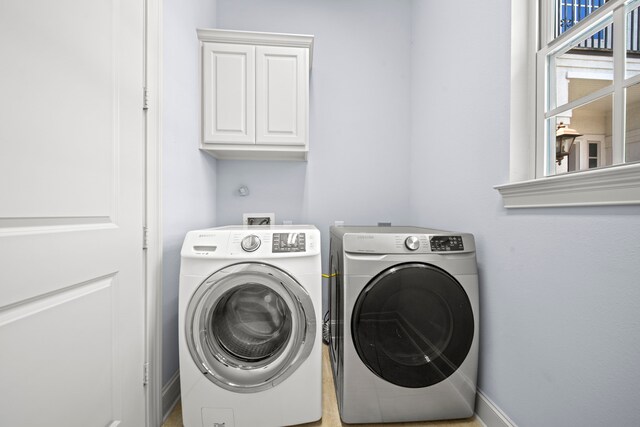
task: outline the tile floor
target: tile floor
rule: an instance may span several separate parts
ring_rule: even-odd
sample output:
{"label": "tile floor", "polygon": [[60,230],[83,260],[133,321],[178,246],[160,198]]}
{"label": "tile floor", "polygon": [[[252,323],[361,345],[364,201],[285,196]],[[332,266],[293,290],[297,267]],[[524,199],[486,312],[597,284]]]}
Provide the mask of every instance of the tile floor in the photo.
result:
{"label": "tile floor", "polygon": [[[331,427],[350,426],[347,424],[343,424],[340,419],[334,389],[333,379],[332,375],[327,346],[323,346],[323,417],[319,421],[300,425],[300,427]],[[415,427],[419,426],[432,427],[481,427],[484,425],[475,417],[469,419],[448,421],[422,422],[379,424],[375,425],[385,427],[401,426],[404,427]],[[184,427],[182,421],[181,406],[179,402],[165,422],[162,427]],[[364,427],[375,426],[372,424],[359,424],[353,426]]]}

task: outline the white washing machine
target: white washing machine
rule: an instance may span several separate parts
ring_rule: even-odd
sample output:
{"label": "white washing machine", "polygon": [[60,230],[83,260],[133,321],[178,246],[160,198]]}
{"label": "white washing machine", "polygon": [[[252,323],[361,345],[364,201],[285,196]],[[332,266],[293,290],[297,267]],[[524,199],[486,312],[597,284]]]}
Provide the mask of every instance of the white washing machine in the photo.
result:
{"label": "white washing machine", "polygon": [[370,423],[467,418],[474,414],[478,357],[478,335],[479,313],[478,280],[474,238],[471,234],[412,227],[331,227],[330,256],[330,354],[340,416],[345,423]]}
{"label": "white washing machine", "polygon": [[183,245],[179,297],[179,345],[182,410],[185,427],[242,427],[294,425],[319,420],[322,414],[321,345],[321,284],[320,233],[314,226],[231,226],[188,232]]}

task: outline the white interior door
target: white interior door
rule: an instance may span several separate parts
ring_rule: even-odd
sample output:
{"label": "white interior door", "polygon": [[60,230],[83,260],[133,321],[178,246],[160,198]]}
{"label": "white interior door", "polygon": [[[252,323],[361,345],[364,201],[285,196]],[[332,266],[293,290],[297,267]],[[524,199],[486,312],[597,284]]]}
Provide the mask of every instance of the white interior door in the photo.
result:
{"label": "white interior door", "polygon": [[142,235],[144,207],[143,70],[143,0],[3,0],[0,4],[0,264],[0,426],[145,426],[145,396],[143,382],[144,348],[144,281]]}

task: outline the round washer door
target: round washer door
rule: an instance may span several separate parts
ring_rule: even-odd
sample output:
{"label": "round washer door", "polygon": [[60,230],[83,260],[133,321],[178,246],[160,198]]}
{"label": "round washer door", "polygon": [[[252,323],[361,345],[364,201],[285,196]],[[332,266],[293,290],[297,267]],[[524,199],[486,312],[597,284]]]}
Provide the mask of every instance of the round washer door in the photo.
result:
{"label": "round washer door", "polygon": [[187,344],[193,360],[208,379],[226,389],[238,392],[257,392],[273,387],[287,378],[308,356],[314,344],[316,333],[315,311],[309,294],[294,278],[279,268],[262,263],[248,262],[231,265],[211,275],[197,289],[187,307],[185,323]]}
{"label": "round washer door", "polygon": [[472,307],[466,292],[455,278],[440,268],[425,263],[408,263],[395,266],[384,271],[369,282],[356,301],[352,318],[352,335],[358,355],[368,368],[381,378],[399,386],[413,388],[426,387],[442,381],[455,372],[465,359],[472,344],[474,333],[474,321]]}

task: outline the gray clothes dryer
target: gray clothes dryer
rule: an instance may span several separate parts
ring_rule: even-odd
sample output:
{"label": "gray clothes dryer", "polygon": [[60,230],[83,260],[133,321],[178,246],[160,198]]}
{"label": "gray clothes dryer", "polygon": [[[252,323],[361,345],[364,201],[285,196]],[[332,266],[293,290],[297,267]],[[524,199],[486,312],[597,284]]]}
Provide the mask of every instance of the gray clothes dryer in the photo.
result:
{"label": "gray clothes dryer", "polygon": [[345,423],[370,423],[467,418],[474,414],[478,357],[478,337],[479,309],[477,268],[474,237],[470,234],[414,227],[363,227],[341,226],[331,228],[330,253],[330,356],[340,415]]}

